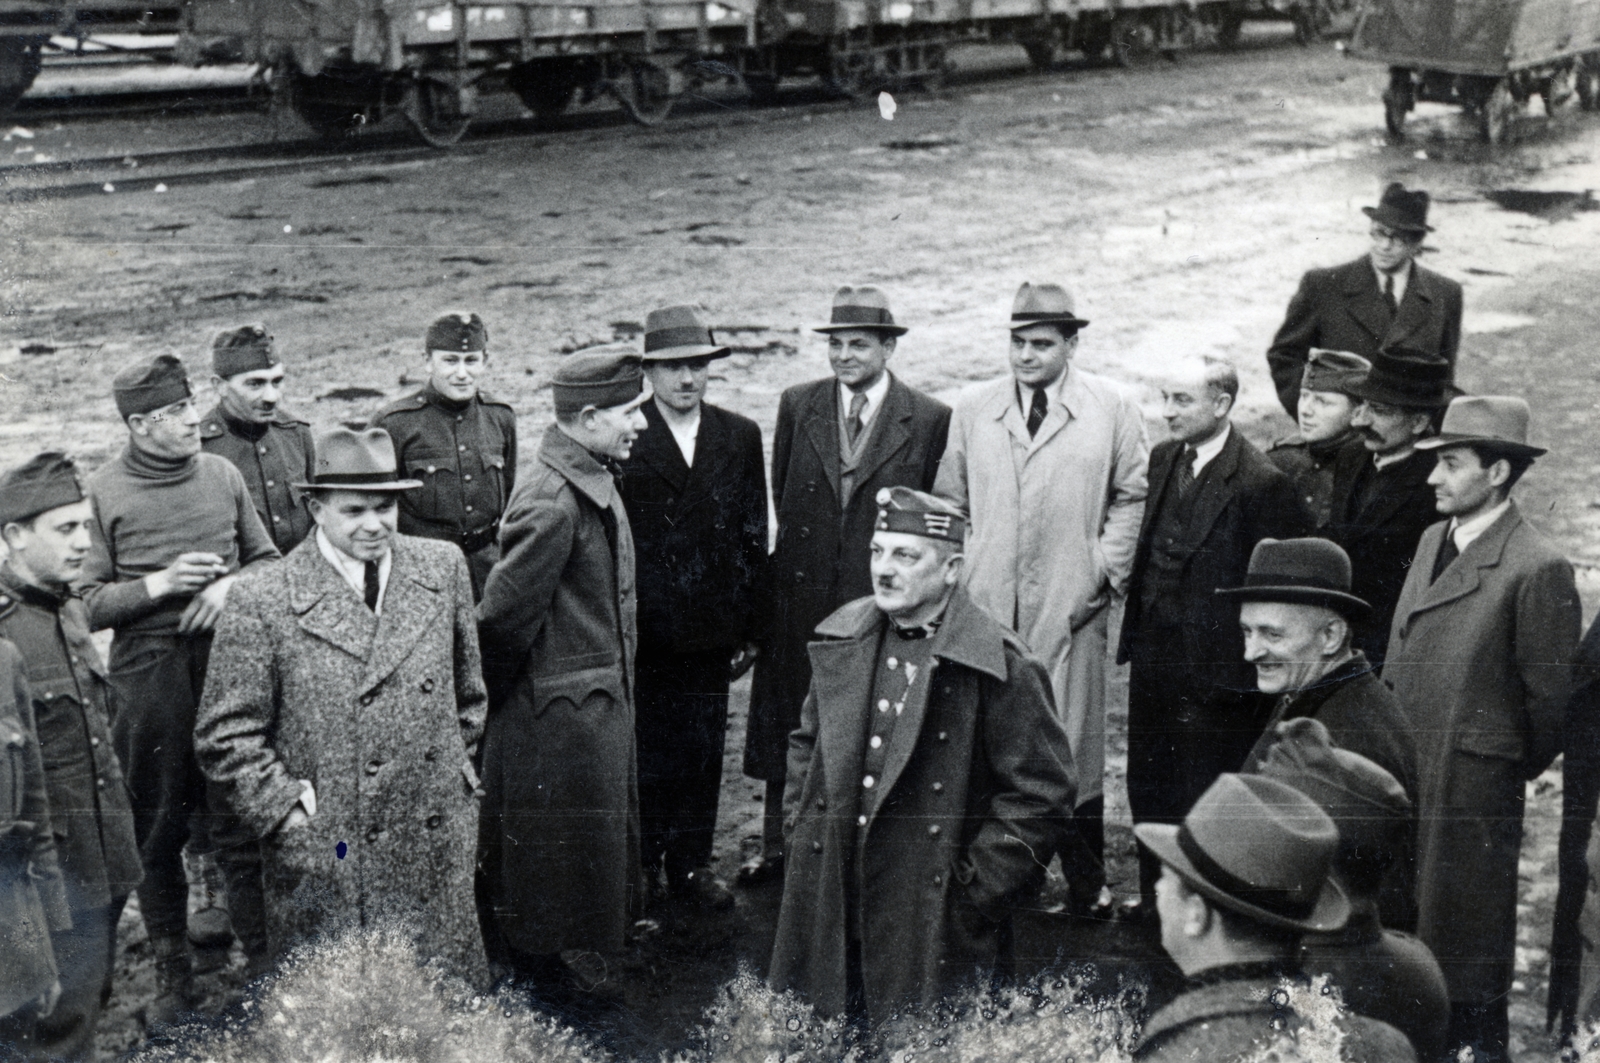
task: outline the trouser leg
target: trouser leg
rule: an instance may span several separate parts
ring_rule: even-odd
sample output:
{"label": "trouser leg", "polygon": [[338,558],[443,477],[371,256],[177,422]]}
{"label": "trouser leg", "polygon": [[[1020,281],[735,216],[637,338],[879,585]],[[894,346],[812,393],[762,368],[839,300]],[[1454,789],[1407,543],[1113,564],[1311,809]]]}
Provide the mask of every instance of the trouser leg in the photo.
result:
{"label": "trouser leg", "polygon": [[728,669],[732,651],[718,650],[694,653],[657,654],[641,652],[636,660],[636,730],[638,750],[642,841],[647,874],[666,864],[668,876],[679,879],[710,862],[720,787],[728,701]]}
{"label": "trouser leg", "polygon": [[[1189,808],[1188,790],[1193,786],[1192,771],[1184,762],[1194,751],[1184,747],[1190,729],[1185,720],[1197,714],[1193,671],[1181,652],[1181,633],[1174,632],[1165,637],[1142,636],[1130,668],[1127,783],[1130,808],[1135,822],[1178,823]],[[1141,898],[1145,911],[1154,912],[1154,886],[1160,875],[1160,862],[1141,846],[1138,850]]]}
{"label": "trouser leg", "polygon": [[1093,905],[1106,883],[1104,863],[1104,797],[1095,797],[1076,807],[1072,815],[1068,839],[1062,846],[1061,854],[1063,874],[1070,888],[1074,902],[1080,905]]}
{"label": "trouser leg", "polygon": [[37,1022],[38,1055],[41,1059],[79,1061],[94,1059],[94,1035],[102,1004],[102,991],[109,977],[108,961],[111,953],[107,942],[114,940],[114,926],[108,906],[72,911],[73,926],[70,930],[52,933],[51,939],[62,989],[60,998],[52,1012]]}
{"label": "trouser leg", "polygon": [[[270,960],[263,889],[263,864],[260,844],[237,819],[229,817],[224,831],[214,831],[213,838],[220,844],[215,854],[224,882],[228,910],[233,930],[243,948],[251,978],[264,973]],[[221,826],[223,821],[217,821],[213,826]]]}
{"label": "trouser leg", "polygon": [[785,784],[785,778],[767,780],[765,785],[762,845],[763,855],[769,858],[782,857],[784,853],[783,820],[783,803]]}

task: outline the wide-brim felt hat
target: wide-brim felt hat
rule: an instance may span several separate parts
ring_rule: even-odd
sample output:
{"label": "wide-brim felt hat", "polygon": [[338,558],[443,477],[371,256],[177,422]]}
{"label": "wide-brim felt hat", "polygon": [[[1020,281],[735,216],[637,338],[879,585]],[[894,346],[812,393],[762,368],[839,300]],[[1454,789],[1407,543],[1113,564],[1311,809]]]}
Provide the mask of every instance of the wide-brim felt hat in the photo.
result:
{"label": "wide-brim felt hat", "polygon": [[896,324],[885,293],[875,286],[847,286],[840,287],[835,294],[828,323],[812,327],[814,331],[822,333],[866,329],[897,337],[909,331],[907,327]]}
{"label": "wide-brim felt hat", "polygon": [[1253,549],[1243,585],[1230,588],[1217,588],[1216,595],[1242,601],[1273,602],[1325,606],[1353,621],[1363,620],[1372,613],[1370,603],[1351,593],[1352,565],[1347,553],[1337,544],[1322,538],[1279,540],[1269,538],[1259,541]]}
{"label": "wide-brim felt hat", "polygon": [[1377,351],[1372,360],[1372,367],[1363,378],[1352,383],[1348,393],[1357,398],[1415,410],[1434,410],[1446,407],[1453,397],[1453,367],[1447,360],[1432,353],[1397,347]]}
{"label": "wide-brim felt hat", "polygon": [[645,363],[687,360],[699,358],[717,359],[728,356],[731,348],[715,344],[710,328],[701,321],[695,306],[682,305],[653,310],[647,316],[644,335],[644,349],[642,358]]}
{"label": "wide-brim felt hat", "polygon": [[1196,802],[1181,825],[1142,823],[1134,825],[1135,837],[1193,889],[1217,905],[1267,926],[1304,932],[1333,932],[1345,927],[1351,912],[1350,900],[1330,874],[1339,843],[1338,829],[1326,812],[1308,796],[1280,781],[1258,775],[1222,774]]}
{"label": "wide-brim felt hat", "polygon": [[342,426],[330,430],[315,441],[316,461],[312,481],[292,484],[298,489],[310,491],[337,490],[390,493],[423,487],[422,481],[400,478],[393,440],[384,429],[374,427],[357,430]]}
{"label": "wide-brim felt hat", "polygon": [[1439,434],[1416,442],[1417,449],[1428,450],[1471,444],[1510,456],[1537,457],[1547,453],[1547,449],[1526,443],[1531,415],[1529,404],[1518,396],[1462,396],[1452,400],[1445,414]]}
{"label": "wide-brim felt hat", "polygon": [[1373,220],[1392,229],[1408,232],[1419,235],[1433,230],[1426,222],[1430,198],[1426,191],[1405,189],[1398,181],[1387,186],[1376,207],[1362,207],[1363,213]]}
{"label": "wide-brim felt hat", "polygon": [[1021,285],[1014,299],[1009,329],[1013,331],[1043,324],[1055,324],[1080,329],[1088,325],[1090,321],[1076,316],[1074,296],[1065,288],[1055,284],[1034,284],[1025,282]]}

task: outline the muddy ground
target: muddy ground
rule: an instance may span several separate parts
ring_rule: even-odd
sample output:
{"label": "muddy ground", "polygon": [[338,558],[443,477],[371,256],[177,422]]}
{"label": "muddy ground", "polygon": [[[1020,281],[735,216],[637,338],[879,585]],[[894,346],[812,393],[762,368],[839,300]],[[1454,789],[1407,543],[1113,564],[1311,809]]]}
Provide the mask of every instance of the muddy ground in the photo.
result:
{"label": "muddy ground", "polygon": [[[958,58],[967,73],[939,95],[903,94],[891,122],[875,108],[822,102],[802,89],[780,107],[752,109],[734,92],[708,93],[659,130],[630,129],[596,108],[541,136],[510,142],[467,142],[453,152],[395,165],[346,164],[313,173],[20,206],[1,213],[0,466],[57,445],[95,467],[119,446],[108,378],[131,358],[174,350],[201,374],[209,331],[242,320],[265,320],[290,366],[293,406],[319,426],[365,416],[417,377],[419,334],[437,310],[470,306],[488,320],[494,354],[491,388],[518,406],[524,438],[533,441],[552,417],[546,382],[561,351],[633,330],[653,305],[698,301],[738,354],[718,364],[710,399],[755,417],[770,434],[781,389],[827,372],[823,347],[805,327],[825,316],[832,288],[848,281],[883,285],[908,333],[892,365],[908,382],[942,396],[1003,372],[1008,301],[1020,280],[1067,282],[1088,319],[1079,364],[1124,379],[1155,413],[1153,381],[1178,352],[1231,355],[1245,378],[1240,421],[1259,443],[1286,432],[1261,356],[1302,270],[1360,254],[1367,222],[1357,211],[1394,178],[1435,194],[1430,263],[1467,287],[1460,383],[1475,393],[1522,393],[1534,404],[1536,440],[1553,449],[1518,488],[1524,509],[1577,563],[1590,615],[1600,595],[1600,429],[1596,401],[1600,216],[1572,197],[1504,197],[1502,191],[1577,192],[1600,185],[1600,120],[1568,112],[1546,120],[1535,103],[1515,147],[1489,152],[1451,111],[1423,106],[1403,147],[1381,138],[1381,69],[1347,60],[1330,44],[1302,51],[1266,26],[1234,54],[1200,54],[1148,69],[1023,73],[1020,52],[976,51]],[[761,971],[770,941],[776,891],[745,893],[729,918],[669,910],[620,966],[630,1008],[602,1024],[607,1047],[644,1056],[678,1046],[740,962]],[[1561,781],[1558,769],[1531,784],[1513,1024],[1523,1059],[1554,1057],[1542,1023]],[[4,144],[20,160],[302,135],[256,114],[43,126]],[[1074,926],[1040,914],[1025,923],[1022,943],[1030,962],[1097,960],[1112,978],[1157,970],[1155,944],[1119,927]],[[729,876],[758,836],[759,786],[738,774],[747,681],[735,689],[719,838],[719,869]],[[150,992],[148,962],[132,915],[103,1047],[118,1052],[138,1044],[137,1009]],[[1113,831],[1113,878],[1129,894],[1129,833]],[[1112,757],[1107,792],[1115,816],[1125,824],[1119,756]],[[238,968],[210,981],[213,1010],[237,988]]]}

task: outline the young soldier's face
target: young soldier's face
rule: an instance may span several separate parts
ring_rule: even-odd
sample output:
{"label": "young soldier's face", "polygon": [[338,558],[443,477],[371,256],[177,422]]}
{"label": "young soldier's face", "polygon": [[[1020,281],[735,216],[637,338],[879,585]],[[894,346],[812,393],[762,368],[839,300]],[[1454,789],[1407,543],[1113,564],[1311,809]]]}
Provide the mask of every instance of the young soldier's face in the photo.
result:
{"label": "young soldier's face", "polygon": [[85,499],[41,513],[29,525],[13,524],[5,528],[5,540],[10,550],[12,563],[45,587],[55,589],[66,587],[80,576],[90,545],[89,523],[93,518],[92,504]]}
{"label": "young soldier's face", "polygon": [[249,424],[265,424],[272,420],[281,398],[285,374],[282,363],[267,369],[250,371],[225,378],[213,378],[223,410],[237,421]]}
{"label": "young soldier's face", "polygon": [[189,457],[201,451],[201,440],[198,427],[202,419],[191,397],[147,413],[130,415],[127,421],[131,432],[141,449],[160,457],[173,458]]}
{"label": "young soldier's face", "polygon": [[1351,397],[1340,392],[1303,389],[1300,393],[1297,411],[1297,421],[1302,439],[1309,444],[1337,438],[1349,429],[1356,403]]}
{"label": "young soldier's face", "polygon": [[487,365],[487,355],[485,351],[472,351],[466,352],[434,350],[428,353],[427,363],[432,385],[439,393],[454,401],[461,402],[469,401],[478,394],[479,380]]}
{"label": "young soldier's face", "polygon": [[350,557],[363,562],[379,560],[389,552],[397,529],[398,507],[396,494],[343,490],[330,490],[311,493],[308,503],[312,516],[331,544]]}

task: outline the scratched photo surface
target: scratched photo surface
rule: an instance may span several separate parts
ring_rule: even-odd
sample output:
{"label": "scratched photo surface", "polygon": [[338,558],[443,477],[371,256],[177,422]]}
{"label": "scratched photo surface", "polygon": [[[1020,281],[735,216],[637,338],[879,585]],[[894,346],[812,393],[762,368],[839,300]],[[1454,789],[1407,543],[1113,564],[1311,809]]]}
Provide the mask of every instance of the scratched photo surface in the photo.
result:
{"label": "scratched photo surface", "polygon": [[[326,78],[287,85],[249,50],[249,31],[206,2],[169,24],[134,25],[87,49],[55,37],[28,92],[0,122],[0,468],[62,449],[86,476],[117,459],[128,440],[111,381],[125,366],[166,353],[183,359],[200,411],[215,405],[210,346],[217,330],[261,322],[286,373],[281,406],[317,434],[364,423],[429,380],[422,336],[438,315],[460,310],[482,318],[490,355],[480,383],[515,421],[518,484],[534,475],[540,441],[556,420],[551,381],[573,352],[616,342],[641,348],[650,310],[691,303],[727,355],[711,362],[705,400],[754,421],[769,464],[784,389],[831,375],[824,324],[840,285],[880,287],[905,331],[887,363],[895,378],[944,403],[1009,374],[1011,299],[1022,282],[1065,285],[1084,319],[1072,365],[1112,381],[1141,413],[1151,447],[1168,438],[1161,386],[1185,356],[1227,359],[1240,378],[1232,429],[1263,450],[1292,433],[1265,356],[1305,270],[1348,262],[1369,249],[1367,208],[1395,180],[1432,196],[1421,262],[1463,286],[1456,385],[1467,394],[1523,396],[1531,409],[1530,442],[1549,449],[1514,489],[1521,515],[1573,564],[1586,629],[1600,602],[1599,244],[1600,120],[1577,103],[1493,101],[1496,145],[1482,143],[1483,118],[1454,104],[1418,101],[1399,138],[1385,135],[1386,63],[1348,54],[1349,12],[1317,34],[1263,6],[1241,25],[1196,18],[1193,47],[1166,52],[1145,40],[1020,45],[999,29],[895,52],[907,75],[794,59],[778,78],[750,57],[784,12],[711,4],[690,27],[705,55],[652,67],[573,53],[555,80],[516,82],[516,34],[475,56],[494,73],[465,96],[452,87],[357,86],[353,97],[317,98]],[[239,945],[195,981],[194,1009],[151,1041],[140,1018],[157,992],[156,957],[136,894],[121,914],[111,991],[92,1040],[104,1059],[686,1061],[1131,1059],[1142,1022],[1181,985],[1154,921],[1075,919],[1059,861],[1013,920],[1013,977],[880,1023],[871,1036],[767,985],[783,886],[734,884],[741,866],[762,852],[764,782],[744,774],[752,677],[731,684],[711,868],[735,899],[725,911],[662,896],[631,912],[624,945],[586,970],[607,987],[599,999],[555,1004],[505,980],[463,978],[397,926],[368,926],[310,941],[255,982]],[[1563,794],[1562,758],[1525,784],[1509,1048],[1518,1060],[1556,1059],[1562,1049],[1545,1024]],[[1104,766],[1107,884],[1113,905],[1139,899],[1139,870],[1126,787],[1128,668],[1115,662],[1123,602],[1110,603]],[[1274,1058],[1338,1059],[1344,1050],[1321,986],[1292,991],[1310,1027]],[[416,6],[415,40],[451,48],[464,10]],[[373,56],[392,44],[345,26]],[[603,31],[629,41],[644,30],[625,21]]]}

